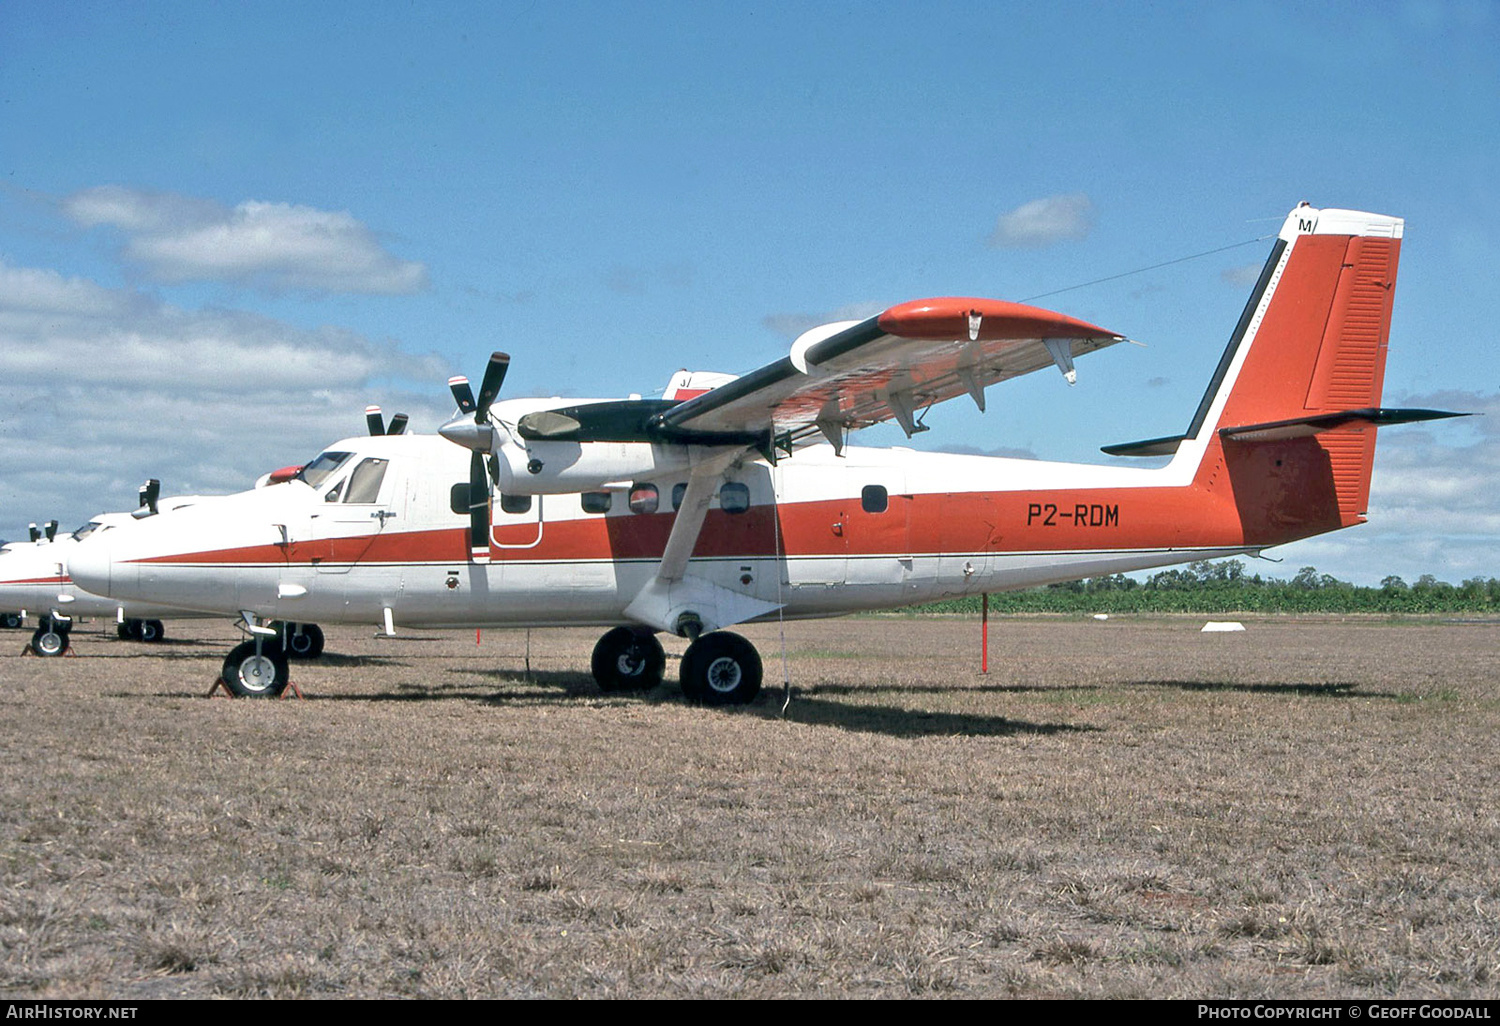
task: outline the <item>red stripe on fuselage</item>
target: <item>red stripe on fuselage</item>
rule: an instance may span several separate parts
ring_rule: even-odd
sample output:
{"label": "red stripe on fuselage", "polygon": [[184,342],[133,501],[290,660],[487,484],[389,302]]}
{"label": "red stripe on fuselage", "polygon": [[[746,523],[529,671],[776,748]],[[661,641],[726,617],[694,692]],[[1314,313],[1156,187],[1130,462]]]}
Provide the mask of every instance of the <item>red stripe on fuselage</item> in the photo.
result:
{"label": "red stripe on fuselage", "polygon": [[[797,556],[1068,551],[1271,546],[1339,527],[1326,451],[1313,438],[1233,448],[1228,457],[1217,439],[1211,442],[1198,481],[1183,487],[1052,489],[1020,491],[891,494],[885,512],[865,513],[859,497],[754,507],[741,515],[710,510],[693,555],[708,558]],[[464,563],[471,553],[466,525],[446,529],[406,531],[155,556],[132,562],[213,565],[268,565]],[[495,563],[660,558],[676,514],[597,516],[543,522],[539,541],[537,522],[495,526],[489,556]]]}

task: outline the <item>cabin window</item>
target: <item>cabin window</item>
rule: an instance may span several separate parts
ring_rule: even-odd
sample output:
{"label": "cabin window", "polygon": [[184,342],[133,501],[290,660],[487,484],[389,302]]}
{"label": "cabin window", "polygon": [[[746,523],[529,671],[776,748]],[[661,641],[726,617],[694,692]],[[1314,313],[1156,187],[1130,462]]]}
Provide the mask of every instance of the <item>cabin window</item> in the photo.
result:
{"label": "cabin window", "polygon": [[377,501],[380,488],[389,460],[377,458],[368,458],[361,462],[350,475],[348,488],[344,499],[345,503],[373,503]]}
{"label": "cabin window", "polygon": [[674,511],[679,510],[683,501],[687,487],[687,483],[678,483],[673,486],[671,494],[671,504]]}
{"label": "cabin window", "polygon": [[500,505],[503,512],[510,514],[523,514],[529,512],[532,506],[532,496],[528,494],[502,494],[500,498]]}
{"label": "cabin window", "polygon": [[603,514],[610,510],[612,502],[612,495],[606,491],[597,491],[595,492],[585,492],[581,494],[581,503],[583,511],[587,513]]}
{"label": "cabin window", "polygon": [[468,482],[460,482],[453,485],[450,490],[450,509],[454,514],[465,516],[470,515],[470,486]]}
{"label": "cabin window", "polygon": [[884,513],[888,507],[888,493],[885,487],[877,485],[867,485],[862,489],[861,496],[862,509],[868,513]]}
{"label": "cabin window", "polygon": [[656,512],[659,506],[659,490],[654,484],[647,483],[634,485],[629,494],[629,507],[632,513],[641,514],[651,514]]}
{"label": "cabin window", "polygon": [[750,506],[750,498],[748,485],[737,482],[726,482],[719,490],[720,507],[725,513],[738,514],[746,512]]}

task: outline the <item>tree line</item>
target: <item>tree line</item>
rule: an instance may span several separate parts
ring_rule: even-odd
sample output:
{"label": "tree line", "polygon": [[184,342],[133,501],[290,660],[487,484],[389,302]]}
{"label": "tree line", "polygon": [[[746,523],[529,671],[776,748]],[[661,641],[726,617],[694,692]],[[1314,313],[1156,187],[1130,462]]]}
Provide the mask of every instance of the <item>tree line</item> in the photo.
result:
{"label": "tree line", "polygon": [[[1082,613],[1178,612],[1189,613],[1376,613],[1399,614],[1500,612],[1500,579],[1475,577],[1454,585],[1426,573],[1410,584],[1397,575],[1386,576],[1378,587],[1353,585],[1305,565],[1290,580],[1247,574],[1243,560],[1200,561],[1154,574],[1142,581],[1120,574],[989,595],[990,610],[998,614],[1035,612]],[[980,612],[981,600],[978,595],[917,607],[923,612]]]}

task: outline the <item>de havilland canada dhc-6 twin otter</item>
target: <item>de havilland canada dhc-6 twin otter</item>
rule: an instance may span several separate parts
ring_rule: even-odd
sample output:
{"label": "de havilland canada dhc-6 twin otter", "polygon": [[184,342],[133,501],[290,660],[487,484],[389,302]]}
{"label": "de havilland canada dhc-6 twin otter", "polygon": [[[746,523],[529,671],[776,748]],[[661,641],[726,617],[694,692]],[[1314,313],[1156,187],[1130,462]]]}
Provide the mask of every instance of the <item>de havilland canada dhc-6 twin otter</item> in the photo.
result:
{"label": "de havilland canada dhc-6 twin otter", "polygon": [[497,399],[510,358],[494,353],[476,398],[465,378],[450,380],[459,413],[434,436],[388,434],[346,439],[314,458],[290,481],[143,519],[87,538],[71,557],[73,580],[98,595],[241,617],[251,636],[227,655],[222,678],[237,695],[276,695],[289,681],[271,620],[415,627],[596,625],[607,629],[593,652],[592,673],[606,691],[657,685],[666,662],[659,631],[689,639],[678,674],[686,697],[711,704],[750,702],[763,678],[755,647],[727,628],[750,621],[822,617],[1248,553],[1365,521],[1377,426],[1449,415],[1379,407],[1403,221],[1394,217],[1302,205],[1288,215],[1191,424],[1182,435],[1105,448],[1107,454],[1170,456],[1160,467],[1099,466],[847,446],[848,432],[893,418],[910,437],[931,404],[968,395],[983,411],[987,385],[1054,366],[1073,381],[1073,360],[1124,336],[1055,312],[993,299],[945,298],[902,303],[864,321],[829,324],[801,335],[784,358],[742,376],[678,372],[661,400]]}
{"label": "de havilland canada dhc-6 twin otter", "polygon": [[[153,478],[140,488],[138,510],[98,514],[72,533],[58,533],[58,521],[30,525],[30,541],[9,543],[0,548],[0,627],[21,628],[29,611],[39,621],[31,638],[30,651],[39,656],[60,656],[70,651],[70,634],[77,617],[106,617],[115,619],[119,638],[150,643],[162,641],[165,636],[164,618],[199,618],[210,615],[176,608],[115,600],[82,591],[71,579],[68,568],[71,555],[82,541],[99,530],[110,530],[160,512],[214,500],[209,496],[160,497],[160,482]],[[321,630],[314,624],[276,624],[286,656],[295,659],[312,659],[321,654],[324,642]],[[268,483],[274,475],[266,475],[261,483]]]}

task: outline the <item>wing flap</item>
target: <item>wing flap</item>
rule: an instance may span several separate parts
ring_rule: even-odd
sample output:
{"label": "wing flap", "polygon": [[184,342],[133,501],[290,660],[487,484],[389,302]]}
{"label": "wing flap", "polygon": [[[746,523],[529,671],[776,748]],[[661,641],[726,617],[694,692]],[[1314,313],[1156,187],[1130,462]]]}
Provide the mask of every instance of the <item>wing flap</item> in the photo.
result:
{"label": "wing flap", "polygon": [[986,386],[1051,366],[1070,372],[1072,358],[1123,340],[1121,335],[1060,313],[998,300],[952,297],[908,302],[821,338],[816,331],[794,345],[790,355],[661,413],[657,423],[663,434],[708,441],[717,435],[741,437],[768,433],[784,447],[837,430],[853,430],[895,418],[909,434],[922,429],[917,414],[934,404],[967,394],[983,407]]}

